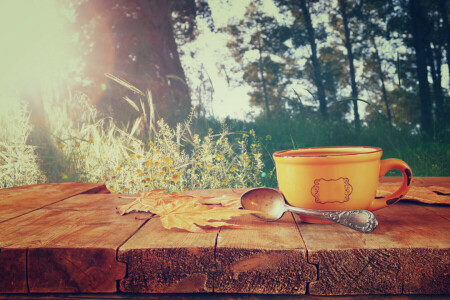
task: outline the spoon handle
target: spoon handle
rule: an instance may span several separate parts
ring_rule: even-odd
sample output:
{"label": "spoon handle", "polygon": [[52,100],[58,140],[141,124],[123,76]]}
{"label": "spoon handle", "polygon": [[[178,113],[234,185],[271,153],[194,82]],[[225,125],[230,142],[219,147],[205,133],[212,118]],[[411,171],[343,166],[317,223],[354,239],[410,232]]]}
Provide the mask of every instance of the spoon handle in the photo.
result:
{"label": "spoon handle", "polygon": [[292,212],[299,213],[324,219],[334,222],[358,231],[365,233],[369,233],[373,231],[377,226],[378,222],[373,213],[369,211],[365,210],[334,211],[302,209],[297,207],[287,206],[286,209]]}

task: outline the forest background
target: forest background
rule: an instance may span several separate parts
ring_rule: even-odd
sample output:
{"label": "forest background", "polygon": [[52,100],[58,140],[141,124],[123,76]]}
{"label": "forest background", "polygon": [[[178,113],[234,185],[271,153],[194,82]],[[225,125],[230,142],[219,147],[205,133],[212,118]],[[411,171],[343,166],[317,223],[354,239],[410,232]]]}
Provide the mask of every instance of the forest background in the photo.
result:
{"label": "forest background", "polygon": [[159,188],[178,190],[246,186],[276,186],[276,175],[271,153],[284,149],[319,146],[348,145],[374,146],[383,148],[383,158],[395,157],[407,161],[416,176],[449,176],[449,70],[450,49],[449,2],[445,0],[345,0],[323,1],[301,0],[266,0],[244,1],[222,0],[120,0],[28,1],[1,1],[0,8],[1,32],[0,123],[0,188],[45,182],[73,181],[104,182],[112,192],[126,193]]}

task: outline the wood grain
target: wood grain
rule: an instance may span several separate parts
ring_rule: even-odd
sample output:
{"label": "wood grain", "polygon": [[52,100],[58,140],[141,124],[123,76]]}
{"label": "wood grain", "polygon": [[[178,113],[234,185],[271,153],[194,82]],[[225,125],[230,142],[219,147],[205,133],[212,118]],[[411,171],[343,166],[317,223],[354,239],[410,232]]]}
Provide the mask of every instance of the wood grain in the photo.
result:
{"label": "wood grain", "polygon": [[104,184],[69,182],[71,183],[54,183],[34,185],[16,187],[4,189],[0,189],[0,223],[12,218],[25,214],[45,206],[62,200],[79,194],[105,193],[109,193],[109,192]]}
{"label": "wood grain", "polygon": [[214,268],[214,250],[216,237],[219,229],[214,229],[201,233],[191,233],[183,231],[171,230],[163,228],[158,217],[154,217],[137,232],[133,237],[120,247],[118,254],[118,260],[127,264],[127,277],[119,282],[121,292],[142,293],[189,293],[212,292],[212,279]]}
{"label": "wood grain", "polygon": [[[116,249],[134,233],[144,223],[145,219],[135,220],[135,216],[119,216],[116,212],[116,206],[125,202],[116,195],[106,194],[96,194],[92,195],[79,195],[48,206],[5,222],[0,224],[0,247],[2,252],[18,249],[28,249],[27,266],[29,292],[116,292],[116,280],[125,277],[126,265],[116,262]],[[8,268],[14,262],[4,261],[1,267]]]}
{"label": "wood grain", "polygon": [[219,233],[215,255],[217,266],[217,272],[214,285],[214,291],[221,293],[244,293],[267,294],[305,294],[307,282],[314,280],[316,273],[315,267],[307,262],[306,249],[292,216],[289,212],[280,220],[276,222],[268,222],[262,221],[252,216],[244,216],[235,222],[243,227],[236,229],[223,228]]}
{"label": "wood grain", "polygon": [[324,225],[300,223],[299,228],[308,250],[308,262],[317,264],[319,269],[318,280],[310,284],[309,292],[314,295],[392,294],[443,294],[450,293],[450,288],[448,271],[450,267],[450,240],[447,235],[450,230],[450,222],[422,206],[408,203],[402,203],[374,212],[380,224],[372,234],[363,234],[336,224]]}
{"label": "wood grain", "polygon": [[27,249],[2,249],[0,252],[0,293],[27,293],[28,291],[27,285],[26,268],[26,261]]}

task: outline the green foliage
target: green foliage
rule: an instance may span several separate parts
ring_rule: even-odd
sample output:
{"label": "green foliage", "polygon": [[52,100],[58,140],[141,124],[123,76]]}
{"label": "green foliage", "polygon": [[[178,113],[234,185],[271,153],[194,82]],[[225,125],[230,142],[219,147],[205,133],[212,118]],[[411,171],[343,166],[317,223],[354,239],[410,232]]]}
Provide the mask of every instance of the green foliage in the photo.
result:
{"label": "green foliage", "polygon": [[287,54],[288,47],[284,43],[290,36],[286,28],[277,23],[275,18],[265,15],[261,8],[262,4],[261,1],[254,1],[248,7],[243,20],[226,28],[227,32],[231,35],[232,39],[227,45],[236,61],[242,65],[243,73],[243,79],[252,89],[249,93],[251,104],[264,109],[267,116],[269,116],[273,113],[278,114],[283,110],[284,106],[283,96],[286,96],[286,88],[291,82],[291,78],[295,77],[297,71],[294,59],[290,58]]}

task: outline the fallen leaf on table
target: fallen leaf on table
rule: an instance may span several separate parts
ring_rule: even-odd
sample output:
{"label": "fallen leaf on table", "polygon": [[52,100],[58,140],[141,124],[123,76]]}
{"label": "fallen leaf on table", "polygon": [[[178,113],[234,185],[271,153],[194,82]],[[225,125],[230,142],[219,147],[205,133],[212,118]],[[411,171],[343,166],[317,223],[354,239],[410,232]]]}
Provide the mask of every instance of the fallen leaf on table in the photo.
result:
{"label": "fallen leaf on table", "polygon": [[[450,204],[450,195],[440,195],[434,192],[434,190],[442,194],[450,194],[450,189],[443,187],[437,186],[421,187],[411,186],[408,192],[403,199],[406,200],[411,200],[429,204]],[[379,185],[377,192],[377,196],[386,196],[393,193],[399,188],[400,184],[387,184],[383,183]]]}
{"label": "fallen leaf on table", "polygon": [[221,195],[223,196],[216,197],[206,198],[199,200],[199,203],[207,205],[220,205],[226,207],[240,208],[241,207],[240,196],[232,195]]}
{"label": "fallen leaf on table", "polygon": [[177,193],[169,193],[165,190],[154,190],[147,193],[141,193],[132,203],[119,206],[118,209],[121,215],[135,211],[149,212],[159,216],[162,224],[165,228],[170,229],[175,228],[184,229],[191,232],[196,232],[203,231],[202,227],[206,227],[235,226],[222,221],[231,219],[233,217],[253,213],[253,211],[245,210],[241,210],[232,206],[228,206],[205,204],[199,203],[214,198],[204,197],[197,197],[186,195],[181,195]]}

